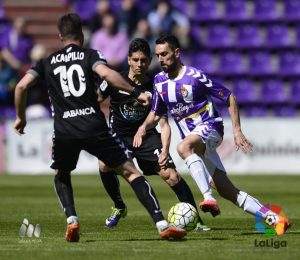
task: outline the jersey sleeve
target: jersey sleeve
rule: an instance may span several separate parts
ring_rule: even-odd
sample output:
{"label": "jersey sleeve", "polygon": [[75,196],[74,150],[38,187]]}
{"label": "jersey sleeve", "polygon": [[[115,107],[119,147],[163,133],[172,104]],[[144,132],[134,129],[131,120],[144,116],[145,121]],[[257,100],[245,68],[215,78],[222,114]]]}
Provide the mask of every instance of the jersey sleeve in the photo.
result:
{"label": "jersey sleeve", "polygon": [[111,95],[113,88],[108,85],[107,81],[100,79],[99,80],[99,94],[103,100],[107,98],[107,97]]}
{"label": "jersey sleeve", "polygon": [[220,82],[216,80],[212,80],[212,86],[213,87],[209,88],[209,92],[211,95],[212,96],[219,99],[220,100],[224,102],[228,102],[227,101],[231,93],[231,91],[227,88]]}
{"label": "jersey sleeve", "polygon": [[40,60],[28,70],[27,73],[29,73],[35,77],[38,77],[43,78],[44,72],[44,64],[43,60]]}
{"label": "jersey sleeve", "polygon": [[200,76],[198,79],[199,84],[200,84],[206,88],[208,93],[213,97],[214,97],[226,103],[231,93],[231,91],[227,88],[220,82],[214,79],[210,79],[203,73],[199,71],[198,74],[200,74]]}
{"label": "jersey sleeve", "polygon": [[154,84],[153,91],[152,103],[151,112],[152,112],[156,115],[166,115],[168,111],[168,110],[157,90],[157,89]]}
{"label": "jersey sleeve", "polygon": [[101,64],[105,64],[106,66],[107,62],[106,59],[103,54],[99,51],[93,50],[91,55],[90,58],[90,62],[93,70],[95,70],[96,66]]}

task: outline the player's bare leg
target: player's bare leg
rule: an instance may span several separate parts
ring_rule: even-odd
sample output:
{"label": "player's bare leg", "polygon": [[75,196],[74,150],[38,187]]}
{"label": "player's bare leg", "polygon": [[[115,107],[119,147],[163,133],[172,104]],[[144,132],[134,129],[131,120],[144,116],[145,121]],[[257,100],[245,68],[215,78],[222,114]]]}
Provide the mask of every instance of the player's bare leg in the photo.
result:
{"label": "player's bare leg", "polygon": [[[216,169],[213,175],[213,179],[217,190],[220,195],[224,198],[229,200],[245,211],[253,215],[257,214],[263,206],[257,199],[251,196],[245,192],[240,190],[235,187],[228,177],[226,173],[216,168]],[[291,225],[290,221],[286,218],[285,218],[270,210],[269,210],[263,214],[262,213],[262,217],[265,218],[270,214],[275,216],[275,220],[274,227],[277,235],[283,235],[286,231]]]}

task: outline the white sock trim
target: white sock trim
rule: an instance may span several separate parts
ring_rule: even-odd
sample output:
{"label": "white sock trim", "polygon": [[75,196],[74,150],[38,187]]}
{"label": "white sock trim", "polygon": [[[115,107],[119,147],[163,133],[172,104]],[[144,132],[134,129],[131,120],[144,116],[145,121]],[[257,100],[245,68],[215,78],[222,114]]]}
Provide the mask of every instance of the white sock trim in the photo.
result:
{"label": "white sock trim", "polygon": [[76,216],[71,216],[67,218],[67,222],[68,226],[70,224],[78,224],[79,222],[78,217]]}

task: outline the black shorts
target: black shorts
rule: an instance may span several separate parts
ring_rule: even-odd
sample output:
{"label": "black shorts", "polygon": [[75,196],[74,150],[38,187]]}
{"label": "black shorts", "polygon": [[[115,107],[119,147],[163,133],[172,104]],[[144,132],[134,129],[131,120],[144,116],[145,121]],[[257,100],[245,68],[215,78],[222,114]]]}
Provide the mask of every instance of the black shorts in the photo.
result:
{"label": "black shorts", "polygon": [[76,167],[80,152],[84,150],[91,154],[95,156],[102,161],[108,166],[112,168],[119,166],[129,159],[126,149],[124,145],[121,140],[116,137],[113,137],[110,132],[106,131],[101,133],[97,136],[88,138],[80,139],[61,139],[53,138],[52,157],[52,163],[50,167],[53,169],[57,169],[61,170],[70,171],[74,170]]}
{"label": "black shorts", "polygon": [[[130,136],[120,137],[130,152],[132,157],[136,159],[139,167],[143,172],[144,175],[156,175],[160,171],[160,167],[158,163],[159,155],[161,151],[162,145],[161,141],[161,137],[159,133],[148,133],[144,139],[141,146],[137,148],[132,146],[133,142],[133,137]],[[169,161],[167,167],[175,169],[175,165],[170,155],[169,156]]]}

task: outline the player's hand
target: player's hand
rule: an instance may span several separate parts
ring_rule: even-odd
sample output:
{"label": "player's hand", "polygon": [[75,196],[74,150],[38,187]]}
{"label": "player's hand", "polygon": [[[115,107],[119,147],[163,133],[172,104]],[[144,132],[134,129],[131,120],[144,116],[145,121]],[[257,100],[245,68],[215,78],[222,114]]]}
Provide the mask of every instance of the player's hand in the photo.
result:
{"label": "player's hand", "polygon": [[140,126],[134,137],[133,142],[133,147],[140,147],[141,143],[142,145],[142,140],[145,135],[146,135],[146,131],[144,127],[142,126]]}
{"label": "player's hand", "polygon": [[244,153],[248,153],[253,151],[253,146],[244,135],[241,130],[234,132],[234,140],[236,148],[236,150],[237,152],[240,148]]}
{"label": "player's hand", "polygon": [[168,151],[167,151],[164,149],[162,149],[160,155],[159,153],[159,158],[158,162],[161,168],[166,168],[169,158],[169,154]]}
{"label": "player's hand", "polygon": [[25,119],[22,119],[18,117],[16,119],[13,127],[16,133],[19,135],[25,134],[24,131],[25,127],[27,123]]}
{"label": "player's hand", "polygon": [[141,92],[137,99],[139,102],[140,103],[144,106],[149,106],[151,103],[151,96],[146,93],[142,92]]}

